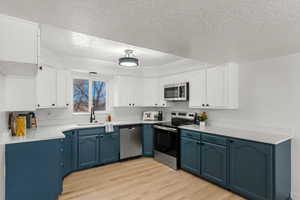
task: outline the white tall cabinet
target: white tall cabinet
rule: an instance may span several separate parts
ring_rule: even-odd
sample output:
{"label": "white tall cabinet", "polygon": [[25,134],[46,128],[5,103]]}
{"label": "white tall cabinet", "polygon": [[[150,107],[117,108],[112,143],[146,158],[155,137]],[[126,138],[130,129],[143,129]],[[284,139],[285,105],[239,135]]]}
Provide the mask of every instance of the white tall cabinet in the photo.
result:
{"label": "white tall cabinet", "polygon": [[59,70],[52,67],[46,66],[39,67],[36,79],[37,91],[37,108],[64,108],[70,106],[71,96],[71,72],[64,70]]}
{"label": "white tall cabinet", "polygon": [[16,18],[3,15],[0,15],[0,58],[1,61],[36,64],[38,63],[39,49],[39,28],[38,24],[24,20]]}

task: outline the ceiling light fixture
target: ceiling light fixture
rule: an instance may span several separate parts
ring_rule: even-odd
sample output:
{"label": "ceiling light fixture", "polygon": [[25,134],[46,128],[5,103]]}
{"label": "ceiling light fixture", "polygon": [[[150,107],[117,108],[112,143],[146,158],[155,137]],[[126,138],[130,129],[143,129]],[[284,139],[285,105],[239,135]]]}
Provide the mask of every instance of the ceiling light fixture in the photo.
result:
{"label": "ceiling light fixture", "polygon": [[139,65],[139,61],[138,59],[133,57],[133,50],[128,49],[126,50],[125,51],[125,57],[119,58],[119,65],[125,67],[138,67]]}

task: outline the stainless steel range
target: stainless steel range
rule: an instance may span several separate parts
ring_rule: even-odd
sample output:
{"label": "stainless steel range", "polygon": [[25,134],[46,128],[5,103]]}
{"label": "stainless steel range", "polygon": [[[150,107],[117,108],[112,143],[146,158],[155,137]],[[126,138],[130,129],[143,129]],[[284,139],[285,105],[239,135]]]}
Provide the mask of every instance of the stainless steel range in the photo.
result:
{"label": "stainless steel range", "polygon": [[178,169],[180,166],[180,135],[178,127],[183,125],[194,124],[196,119],[196,113],[176,112],[171,112],[171,122],[163,123],[152,126],[154,127],[154,159],[175,169]]}

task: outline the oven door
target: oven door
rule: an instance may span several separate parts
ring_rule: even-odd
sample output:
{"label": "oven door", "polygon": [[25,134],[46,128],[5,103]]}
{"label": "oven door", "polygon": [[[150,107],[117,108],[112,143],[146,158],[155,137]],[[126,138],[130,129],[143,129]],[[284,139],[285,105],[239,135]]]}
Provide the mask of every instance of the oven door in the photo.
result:
{"label": "oven door", "polygon": [[176,128],[172,128],[160,126],[158,125],[154,125],[154,149],[159,152],[163,153],[176,158],[179,156],[179,134],[177,129]]}

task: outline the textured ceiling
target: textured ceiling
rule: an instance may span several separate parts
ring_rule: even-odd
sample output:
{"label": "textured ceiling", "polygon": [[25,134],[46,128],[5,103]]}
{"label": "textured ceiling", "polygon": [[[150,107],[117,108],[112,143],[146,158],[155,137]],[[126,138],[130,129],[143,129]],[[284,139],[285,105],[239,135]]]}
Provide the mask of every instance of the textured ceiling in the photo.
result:
{"label": "textured ceiling", "polygon": [[300,0],[194,0],[111,0],[107,1],[99,0],[28,0],[24,1],[14,0],[0,0],[0,13],[20,17],[39,22],[60,26],[74,31],[86,33],[104,38],[127,43],[138,46],[154,49],[184,57],[195,58],[204,62],[217,63],[231,61],[239,61],[252,60],[288,54],[300,51]]}
{"label": "textured ceiling", "polygon": [[43,48],[46,48],[62,55],[69,56],[73,56],[90,59],[97,59],[102,61],[109,62],[114,66],[118,66],[118,58],[125,56],[124,50],[129,49],[133,50],[134,56],[139,59],[140,66],[145,67],[157,67],[159,66],[173,63],[183,59],[184,58],[161,52],[134,46],[123,43],[117,42],[96,37],[59,28],[47,25],[41,25],[41,44]]}

